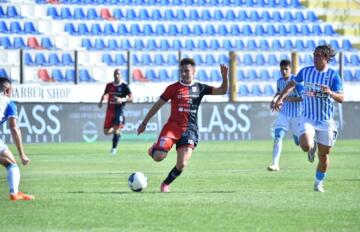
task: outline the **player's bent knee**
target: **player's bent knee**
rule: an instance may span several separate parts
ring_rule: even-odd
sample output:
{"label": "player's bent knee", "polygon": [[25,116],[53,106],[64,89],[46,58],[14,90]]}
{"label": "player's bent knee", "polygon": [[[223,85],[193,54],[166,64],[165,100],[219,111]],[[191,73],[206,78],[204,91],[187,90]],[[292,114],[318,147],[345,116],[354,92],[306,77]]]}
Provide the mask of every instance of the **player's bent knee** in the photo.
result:
{"label": "player's bent knee", "polygon": [[162,151],[155,151],[152,156],[154,161],[159,162],[166,158],[167,157],[167,153]]}

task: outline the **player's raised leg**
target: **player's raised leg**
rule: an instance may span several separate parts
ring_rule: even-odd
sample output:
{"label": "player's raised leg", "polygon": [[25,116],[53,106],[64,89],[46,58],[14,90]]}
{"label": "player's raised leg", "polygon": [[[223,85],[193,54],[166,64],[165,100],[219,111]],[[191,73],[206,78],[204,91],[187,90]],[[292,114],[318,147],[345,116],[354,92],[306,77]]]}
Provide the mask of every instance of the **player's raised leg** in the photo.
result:
{"label": "player's raised leg", "polygon": [[177,159],[176,166],[171,170],[166,178],[162,183],[160,187],[160,191],[163,192],[170,192],[170,188],[169,187],[172,182],[179,176],[180,176],[184,169],[187,165],[188,161],[191,157],[193,150],[193,148],[188,146],[182,146],[177,149]]}

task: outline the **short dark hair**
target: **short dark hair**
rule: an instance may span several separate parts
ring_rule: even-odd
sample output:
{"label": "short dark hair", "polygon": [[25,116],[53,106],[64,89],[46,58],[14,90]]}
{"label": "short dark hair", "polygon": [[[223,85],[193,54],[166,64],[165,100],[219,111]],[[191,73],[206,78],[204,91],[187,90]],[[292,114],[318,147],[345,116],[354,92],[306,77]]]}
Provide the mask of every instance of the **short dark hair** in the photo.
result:
{"label": "short dark hair", "polygon": [[0,80],[0,92],[4,92],[6,88],[6,84],[10,84],[11,86],[11,80],[7,78],[1,77]]}
{"label": "short dark hair", "polygon": [[120,74],[121,76],[121,70],[119,69],[115,69],[113,74],[115,78],[116,73],[117,74]]}
{"label": "short dark hair", "polygon": [[336,55],[336,50],[331,47],[331,45],[320,45],[315,48],[315,51],[318,50],[322,52],[326,57],[328,61],[328,62],[332,60]]}
{"label": "short dark hair", "polygon": [[291,62],[288,60],[286,59],[284,59],[280,61],[280,66],[291,66]]}
{"label": "short dark hair", "polygon": [[187,65],[191,65],[195,67],[196,65],[194,59],[190,58],[183,58],[180,63],[180,66]]}

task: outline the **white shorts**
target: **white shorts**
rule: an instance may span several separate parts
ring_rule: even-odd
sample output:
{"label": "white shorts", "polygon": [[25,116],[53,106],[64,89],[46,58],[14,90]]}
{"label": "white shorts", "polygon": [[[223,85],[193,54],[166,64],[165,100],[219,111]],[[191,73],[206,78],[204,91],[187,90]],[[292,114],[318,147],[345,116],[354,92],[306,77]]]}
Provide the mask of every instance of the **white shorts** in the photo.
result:
{"label": "white shorts", "polygon": [[309,119],[303,118],[302,118],[300,130],[300,135],[301,135],[305,133],[310,133],[315,135],[315,139],[317,143],[327,146],[333,147],[336,141],[337,137],[337,125],[335,121],[334,120],[320,121],[314,121]]}
{"label": "white shorts", "polygon": [[7,145],[0,139],[0,154],[1,154],[6,150],[8,149]]}
{"label": "white shorts", "polygon": [[288,117],[281,114],[279,114],[278,118],[274,121],[273,125],[273,129],[280,128],[281,128],[287,131],[290,129],[290,130],[295,136],[299,136],[300,134],[299,128],[302,118],[300,117]]}

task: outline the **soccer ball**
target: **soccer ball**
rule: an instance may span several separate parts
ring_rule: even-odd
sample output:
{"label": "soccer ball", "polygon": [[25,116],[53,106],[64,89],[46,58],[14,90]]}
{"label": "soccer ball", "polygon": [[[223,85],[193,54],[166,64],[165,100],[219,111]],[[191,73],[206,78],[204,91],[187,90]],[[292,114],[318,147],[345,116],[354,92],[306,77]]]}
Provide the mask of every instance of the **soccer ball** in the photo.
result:
{"label": "soccer ball", "polygon": [[131,190],[135,192],[139,192],[146,188],[147,186],[147,177],[141,172],[135,172],[130,175],[128,179],[128,185]]}

